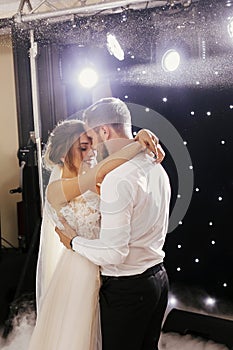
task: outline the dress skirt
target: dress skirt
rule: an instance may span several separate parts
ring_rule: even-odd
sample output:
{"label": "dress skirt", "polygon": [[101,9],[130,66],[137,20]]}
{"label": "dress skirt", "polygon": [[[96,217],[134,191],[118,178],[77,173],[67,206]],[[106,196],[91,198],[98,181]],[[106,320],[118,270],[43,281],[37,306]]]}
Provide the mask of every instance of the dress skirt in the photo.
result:
{"label": "dress skirt", "polygon": [[40,305],[40,309],[38,310],[36,324],[30,342],[28,350],[99,350],[101,345],[99,319],[99,289],[100,285],[99,268],[88,260],[77,253],[67,249],[65,249],[60,258],[55,271],[45,294],[42,298]]}

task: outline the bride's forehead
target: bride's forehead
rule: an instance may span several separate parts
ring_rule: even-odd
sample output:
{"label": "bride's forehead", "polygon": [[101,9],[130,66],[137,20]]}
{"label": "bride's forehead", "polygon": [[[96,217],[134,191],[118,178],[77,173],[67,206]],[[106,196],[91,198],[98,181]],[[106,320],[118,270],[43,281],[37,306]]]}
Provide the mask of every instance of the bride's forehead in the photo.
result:
{"label": "bride's forehead", "polygon": [[90,143],[90,140],[87,134],[85,133],[83,134],[81,134],[79,139],[80,141],[80,143]]}
{"label": "bride's forehead", "polygon": [[90,128],[86,130],[86,135],[91,138],[92,138],[97,134],[95,130]]}

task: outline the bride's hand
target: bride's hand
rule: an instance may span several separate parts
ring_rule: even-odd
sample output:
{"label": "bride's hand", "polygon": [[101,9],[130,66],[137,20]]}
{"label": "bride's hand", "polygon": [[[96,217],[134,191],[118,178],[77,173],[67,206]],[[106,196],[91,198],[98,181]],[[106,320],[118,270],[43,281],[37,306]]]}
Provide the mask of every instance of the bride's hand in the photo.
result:
{"label": "bride's hand", "polygon": [[165,156],[165,153],[163,149],[159,143],[159,139],[158,138],[154,133],[147,129],[141,129],[137,134],[135,138],[136,141],[140,142],[142,146],[147,148],[149,150],[154,154],[156,163],[161,163],[163,160]]}
{"label": "bride's hand", "polygon": [[56,226],[55,230],[59,237],[61,243],[68,249],[72,249],[71,247],[71,243],[72,239],[71,239],[63,233],[64,232],[57,228]]}

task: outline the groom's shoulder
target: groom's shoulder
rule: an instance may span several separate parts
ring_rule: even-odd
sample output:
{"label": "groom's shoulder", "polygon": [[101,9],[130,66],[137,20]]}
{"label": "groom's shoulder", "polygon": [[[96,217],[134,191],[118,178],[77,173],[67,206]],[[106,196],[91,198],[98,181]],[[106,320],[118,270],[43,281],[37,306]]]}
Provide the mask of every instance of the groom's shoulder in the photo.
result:
{"label": "groom's shoulder", "polygon": [[129,179],[130,177],[134,177],[136,173],[141,172],[145,173],[153,169],[154,165],[153,161],[152,161],[151,157],[147,157],[144,153],[140,153],[131,159],[127,161],[110,172],[106,177],[110,178],[114,177],[115,178],[125,178]]}

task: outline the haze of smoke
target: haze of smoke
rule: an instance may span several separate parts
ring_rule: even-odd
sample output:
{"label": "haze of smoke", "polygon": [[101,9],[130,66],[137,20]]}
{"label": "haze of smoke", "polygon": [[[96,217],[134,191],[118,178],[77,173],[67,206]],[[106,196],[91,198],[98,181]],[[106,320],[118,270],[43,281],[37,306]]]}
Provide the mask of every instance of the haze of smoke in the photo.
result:
{"label": "haze of smoke", "polygon": [[[173,287],[169,296],[174,296],[177,300],[177,305],[168,304],[164,320],[166,320],[167,316],[174,306],[179,310],[190,311],[201,314],[205,314],[209,315],[233,320],[233,306],[223,301],[220,304],[220,300],[214,307],[208,309],[208,307],[203,305],[203,300],[208,297],[207,293],[201,290],[185,287],[180,288],[180,286]],[[17,313],[12,319],[11,323],[12,325],[12,330],[6,339],[0,336],[0,350],[26,350],[35,324],[35,310],[33,301],[29,300],[23,300],[22,302],[18,302],[16,309]],[[159,350],[225,350],[229,349],[225,345],[217,344],[211,340],[206,340],[193,336],[189,334],[185,335],[180,335],[177,333],[162,333],[159,344]]]}
{"label": "haze of smoke", "polygon": [[[183,336],[176,333],[162,333],[161,338],[159,344],[159,350],[225,350],[229,349],[225,346],[220,344],[217,344],[210,340],[206,341],[200,338],[198,338],[188,335]],[[0,341],[0,350],[26,350],[28,346],[29,342],[34,326],[35,315],[32,311],[32,313],[26,313],[23,315],[21,315],[20,321],[17,316],[13,323],[13,329],[12,331],[6,340],[2,339]]]}

